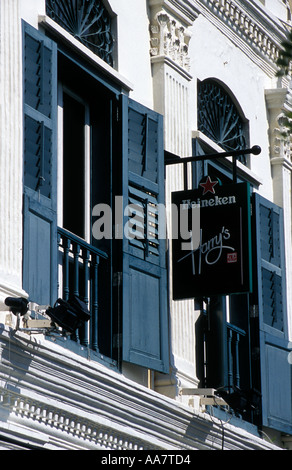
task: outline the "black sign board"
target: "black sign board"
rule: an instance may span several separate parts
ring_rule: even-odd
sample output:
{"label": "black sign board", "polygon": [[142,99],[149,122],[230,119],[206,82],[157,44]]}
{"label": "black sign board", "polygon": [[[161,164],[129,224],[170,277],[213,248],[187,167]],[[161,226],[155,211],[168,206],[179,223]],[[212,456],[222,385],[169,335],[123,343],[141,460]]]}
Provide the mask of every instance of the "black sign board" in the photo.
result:
{"label": "black sign board", "polygon": [[[215,295],[225,295],[236,293],[251,292],[251,225],[250,202],[250,187],[248,183],[244,183],[221,185],[219,181],[208,176],[206,180],[199,185],[199,189],[176,192],[172,193],[173,211],[176,211],[172,222],[177,225],[173,228],[172,250],[173,264],[173,300]],[[196,228],[196,236],[191,243],[186,244],[184,223],[186,219],[184,211],[188,211],[188,228],[190,234],[192,227],[192,216],[200,224]],[[199,212],[199,219],[192,210],[195,206]]]}

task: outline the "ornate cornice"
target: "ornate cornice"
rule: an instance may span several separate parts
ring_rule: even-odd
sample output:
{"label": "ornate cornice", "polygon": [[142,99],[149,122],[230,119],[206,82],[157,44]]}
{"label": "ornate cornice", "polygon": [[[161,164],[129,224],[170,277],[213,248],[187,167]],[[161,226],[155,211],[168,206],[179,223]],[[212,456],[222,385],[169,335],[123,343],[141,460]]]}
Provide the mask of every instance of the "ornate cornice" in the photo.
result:
{"label": "ornate cornice", "polygon": [[184,68],[188,68],[188,46],[190,38],[189,28],[198,16],[202,15],[207,19],[225,35],[271,77],[274,77],[277,69],[276,63],[281,47],[281,41],[284,39],[289,26],[272,15],[256,0],[218,0],[148,0],[152,12],[151,27],[151,56],[162,54],[169,55],[180,61]]}
{"label": "ornate cornice", "polygon": [[281,42],[284,38],[287,30],[279,20],[267,14],[264,8],[252,0],[248,2],[244,2],[241,0],[194,0],[202,14],[212,20],[215,26],[219,28],[231,40],[260,67],[270,76],[273,77],[277,69],[276,62],[281,46]]}

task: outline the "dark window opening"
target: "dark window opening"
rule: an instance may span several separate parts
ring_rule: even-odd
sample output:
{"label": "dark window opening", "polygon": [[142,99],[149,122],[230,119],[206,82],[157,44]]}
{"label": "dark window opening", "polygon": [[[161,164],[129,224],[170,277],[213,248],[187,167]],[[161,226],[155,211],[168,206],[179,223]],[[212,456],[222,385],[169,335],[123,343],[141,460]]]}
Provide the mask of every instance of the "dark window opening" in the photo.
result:
{"label": "dark window opening", "polygon": [[84,105],[69,95],[64,92],[63,99],[63,192],[63,227],[81,238],[85,238],[85,232],[84,228],[85,218],[85,157],[84,153],[85,149],[84,135],[85,119],[85,110]]}
{"label": "dark window opening", "polygon": [[[63,290],[59,295],[64,298],[75,292],[82,299],[86,299],[91,311],[90,332],[78,332],[73,339],[85,345],[89,344],[92,349],[108,358],[117,359],[119,349],[115,346],[118,326],[117,311],[113,308],[112,283],[113,261],[114,263],[112,240],[108,239],[96,240],[92,235],[92,227],[96,218],[92,214],[96,204],[106,204],[111,207],[114,189],[113,184],[113,156],[119,153],[113,149],[117,144],[113,108],[117,99],[109,90],[60,53],[58,65],[59,75],[59,105],[62,109],[63,119],[63,128],[58,141],[63,143],[62,184],[58,191],[63,195],[62,207],[58,207],[62,214],[62,228],[69,232],[66,236],[60,228],[61,240],[60,249],[62,253],[67,242],[70,246],[68,255],[61,254],[62,275],[59,282]],[[69,262],[68,279],[66,279],[65,262]]]}

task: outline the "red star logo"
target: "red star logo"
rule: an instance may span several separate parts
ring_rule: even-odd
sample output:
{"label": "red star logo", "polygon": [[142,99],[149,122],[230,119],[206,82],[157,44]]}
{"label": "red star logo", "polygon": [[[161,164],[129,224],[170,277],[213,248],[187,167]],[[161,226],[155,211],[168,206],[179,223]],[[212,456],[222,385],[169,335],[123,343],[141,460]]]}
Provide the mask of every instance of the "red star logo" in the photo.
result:
{"label": "red star logo", "polygon": [[207,192],[211,192],[211,193],[215,194],[214,186],[219,182],[217,181],[211,181],[210,176],[208,176],[206,182],[204,183],[200,183],[200,187],[201,185],[204,189],[203,195],[207,193]]}

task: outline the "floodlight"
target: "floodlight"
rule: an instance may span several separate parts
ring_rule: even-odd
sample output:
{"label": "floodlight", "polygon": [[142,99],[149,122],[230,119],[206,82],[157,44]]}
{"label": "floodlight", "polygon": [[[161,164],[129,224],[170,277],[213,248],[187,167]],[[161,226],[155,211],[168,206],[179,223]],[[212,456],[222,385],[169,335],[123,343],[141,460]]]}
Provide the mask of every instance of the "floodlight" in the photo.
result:
{"label": "floodlight", "polygon": [[225,400],[226,403],[235,411],[240,412],[244,412],[252,410],[255,411],[259,409],[260,405],[261,396],[260,392],[254,389],[243,390],[233,385],[232,391],[225,391],[221,389],[217,390],[218,395]]}
{"label": "floodlight", "polygon": [[59,298],[53,307],[49,307],[46,311],[46,313],[53,321],[55,323],[66,331],[73,334],[76,330],[84,325],[84,323],[90,319],[90,314],[86,305],[85,302],[81,301],[77,296],[73,296],[67,301],[62,300],[64,299]]}
{"label": "floodlight", "polygon": [[5,299],[5,303],[9,308],[10,306],[10,311],[15,315],[20,314],[20,316],[22,316],[26,314],[28,310],[28,306],[29,302],[28,300],[22,297],[16,298],[12,297],[8,297]]}

